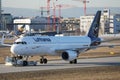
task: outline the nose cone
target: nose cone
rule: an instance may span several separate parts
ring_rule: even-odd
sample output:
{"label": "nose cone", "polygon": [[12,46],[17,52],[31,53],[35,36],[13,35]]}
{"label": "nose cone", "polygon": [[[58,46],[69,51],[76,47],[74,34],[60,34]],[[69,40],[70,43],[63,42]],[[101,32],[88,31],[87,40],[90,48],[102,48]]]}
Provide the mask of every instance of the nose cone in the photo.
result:
{"label": "nose cone", "polygon": [[11,53],[17,55],[25,55],[25,51],[27,51],[24,46],[20,45],[12,45],[10,49]]}
{"label": "nose cone", "polygon": [[13,54],[17,54],[17,46],[16,45],[12,45],[10,49],[11,53]]}

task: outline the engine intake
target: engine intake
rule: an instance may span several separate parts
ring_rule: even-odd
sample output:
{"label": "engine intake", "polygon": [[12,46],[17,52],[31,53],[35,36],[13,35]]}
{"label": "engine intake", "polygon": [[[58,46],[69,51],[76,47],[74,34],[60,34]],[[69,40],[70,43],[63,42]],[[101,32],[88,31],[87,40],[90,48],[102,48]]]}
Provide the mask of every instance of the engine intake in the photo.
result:
{"label": "engine intake", "polygon": [[65,60],[71,61],[77,58],[77,52],[73,51],[66,51],[62,53],[62,59]]}

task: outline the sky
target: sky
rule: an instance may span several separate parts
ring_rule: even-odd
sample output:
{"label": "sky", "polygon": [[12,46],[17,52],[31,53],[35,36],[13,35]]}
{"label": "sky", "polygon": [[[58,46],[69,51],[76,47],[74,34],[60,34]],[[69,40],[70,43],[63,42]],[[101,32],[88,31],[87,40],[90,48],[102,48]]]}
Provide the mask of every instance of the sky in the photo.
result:
{"label": "sky", "polygon": [[[19,8],[23,8],[34,9],[38,9],[36,10],[40,9],[40,7],[48,5],[46,4],[47,2],[47,0],[2,0],[2,7],[6,7]],[[89,3],[87,3],[87,7],[120,7],[120,0],[89,0]],[[52,7],[54,1],[56,5],[61,4],[65,4],[74,5],[76,7],[83,7],[84,6],[82,2],[79,1],[81,0],[56,0],[58,1],[54,0],[50,0],[52,1],[50,3]]]}

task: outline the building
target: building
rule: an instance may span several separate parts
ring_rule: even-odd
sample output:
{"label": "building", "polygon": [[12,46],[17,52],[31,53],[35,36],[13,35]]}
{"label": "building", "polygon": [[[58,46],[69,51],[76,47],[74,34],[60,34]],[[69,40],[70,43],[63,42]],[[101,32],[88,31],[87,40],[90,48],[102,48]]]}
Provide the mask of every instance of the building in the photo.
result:
{"label": "building", "polygon": [[[20,18],[14,19],[13,23],[18,25],[13,26],[15,27],[15,30],[20,29],[22,27],[24,27],[24,30],[27,31],[31,31],[31,30],[36,32],[45,31],[53,31],[54,29],[54,27],[53,18],[50,18],[50,24],[48,24],[48,18],[46,17],[42,17],[36,16],[38,17],[30,18]],[[58,22],[58,18],[56,18],[56,23],[59,23]],[[55,25],[58,26],[57,24]]]}
{"label": "building", "polygon": [[13,16],[12,15],[8,13],[5,13],[1,15],[1,25],[0,30],[11,30],[12,28],[12,26],[7,24],[12,24],[13,22]]}
{"label": "building", "polygon": [[62,24],[61,26],[61,30],[63,31],[67,31],[65,32],[66,34],[67,35],[80,35],[80,26],[79,28],[80,24],[80,20],[81,19],[72,17],[70,18],[65,18],[61,19],[61,24]]}
{"label": "building", "polygon": [[[81,35],[83,35],[87,34],[92,22],[93,22],[94,16],[95,15],[90,15],[88,16],[81,16],[80,19],[80,29]],[[103,34],[104,32],[104,26],[103,28],[104,24],[103,16],[101,16],[100,25],[100,34]]]}
{"label": "building", "polygon": [[[108,9],[104,9],[102,13],[101,19],[100,22],[100,34],[109,34],[120,33],[120,14],[116,14],[112,15],[110,14],[110,10]],[[94,18],[94,15],[88,15],[86,16],[80,16],[80,31],[84,34],[86,34],[88,32],[89,28],[90,27],[92,22]]]}
{"label": "building", "polygon": [[64,30],[72,30],[72,31],[77,29],[78,27],[79,29],[80,24],[79,26],[80,20],[79,18],[73,18],[75,17],[71,18],[65,18],[61,19],[61,24],[62,22],[63,26],[67,26],[62,28],[67,28]]}
{"label": "building", "polygon": [[120,14],[115,14],[113,18],[113,20],[114,32],[115,34],[120,33]]}

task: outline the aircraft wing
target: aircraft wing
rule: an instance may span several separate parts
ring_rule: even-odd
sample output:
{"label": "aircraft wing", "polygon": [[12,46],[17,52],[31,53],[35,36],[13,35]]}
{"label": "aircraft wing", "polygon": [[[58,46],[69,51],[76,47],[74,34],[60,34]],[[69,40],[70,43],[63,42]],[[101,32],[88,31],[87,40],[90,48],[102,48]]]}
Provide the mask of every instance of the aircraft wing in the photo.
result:
{"label": "aircraft wing", "polygon": [[55,49],[56,54],[57,53],[61,53],[64,52],[68,50],[73,51],[79,51],[81,53],[87,51],[91,49],[94,49],[102,47],[114,48],[116,46],[120,46],[120,44],[116,43],[103,43],[98,46],[88,46],[81,48],[75,48],[63,49]]}
{"label": "aircraft wing", "polygon": [[9,44],[5,44],[4,42],[5,36],[4,33],[0,42],[0,45],[4,46],[8,46],[9,47],[13,45]]}
{"label": "aircraft wing", "polygon": [[98,46],[99,47],[107,47],[112,48],[116,46],[120,46],[120,43],[103,43]]}
{"label": "aircraft wing", "polygon": [[1,44],[2,46],[6,46],[11,47],[13,45],[7,44]]}
{"label": "aircraft wing", "polygon": [[99,37],[102,39],[102,43],[105,42],[109,42],[116,41],[120,40],[120,34],[109,34],[107,35],[103,35]]}
{"label": "aircraft wing", "polygon": [[100,45],[96,47],[107,47],[112,48],[116,46],[120,46],[120,34],[111,34],[107,35],[104,35],[100,37],[102,40]]}
{"label": "aircraft wing", "polygon": [[67,51],[77,51],[82,52],[86,51],[90,49],[90,47],[86,46],[87,47],[79,48],[72,48],[60,49],[55,49],[56,54],[57,53],[61,53]]}

